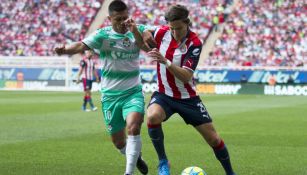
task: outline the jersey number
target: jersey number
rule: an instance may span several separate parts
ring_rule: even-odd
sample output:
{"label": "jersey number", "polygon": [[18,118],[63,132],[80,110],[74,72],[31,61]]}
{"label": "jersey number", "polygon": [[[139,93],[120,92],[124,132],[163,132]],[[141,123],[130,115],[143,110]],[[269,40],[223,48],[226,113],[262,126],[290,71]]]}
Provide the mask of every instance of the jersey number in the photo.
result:
{"label": "jersey number", "polygon": [[201,112],[203,117],[208,118],[209,118],[208,113],[204,105],[200,102],[196,104],[198,105],[197,106],[200,108],[200,112]]}

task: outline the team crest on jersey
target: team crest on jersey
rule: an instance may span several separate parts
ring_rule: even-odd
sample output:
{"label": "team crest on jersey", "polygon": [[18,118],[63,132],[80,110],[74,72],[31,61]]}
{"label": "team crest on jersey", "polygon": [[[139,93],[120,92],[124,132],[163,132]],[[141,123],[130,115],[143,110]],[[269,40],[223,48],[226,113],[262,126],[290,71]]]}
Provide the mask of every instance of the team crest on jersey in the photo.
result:
{"label": "team crest on jersey", "polygon": [[187,46],[184,44],[182,44],[179,49],[181,53],[186,53],[187,51]]}
{"label": "team crest on jersey", "polygon": [[115,46],[116,44],[116,42],[114,41],[110,41],[109,43],[111,48]]}
{"label": "team crest on jersey", "polygon": [[130,42],[129,38],[124,38],[123,41],[123,45],[124,47],[128,47],[131,46],[131,40]]}

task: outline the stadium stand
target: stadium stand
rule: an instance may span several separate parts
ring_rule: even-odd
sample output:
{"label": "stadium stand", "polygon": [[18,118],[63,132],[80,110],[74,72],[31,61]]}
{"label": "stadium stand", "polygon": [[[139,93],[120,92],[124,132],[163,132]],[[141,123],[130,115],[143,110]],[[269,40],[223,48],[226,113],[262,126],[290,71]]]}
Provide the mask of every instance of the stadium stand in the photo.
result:
{"label": "stadium stand", "polygon": [[5,0],[0,2],[0,55],[5,56],[49,56],[54,55],[53,48],[58,43],[68,43],[78,40],[84,36],[97,12],[100,8],[104,0],[69,0],[65,1],[57,0],[23,0],[15,1]]}
{"label": "stadium stand", "polygon": [[304,0],[298,0],[294,1],[290,0],[279,0],[275,1],[263,0],[243,0],[238,3],[226,22],[225,27],[222,34],[216,42],[215,47],[208,58],[204,60],[204,65],[215,66],[227,66],[231,67],[240,66],[259,66],[282,67],[301,67],[307,64],[307,51],[306,24],[307,20],[306,15],[307,6]]}
{"label": "stadium stand", "polygon": [[[193,31],[199,34],[199,35],[204,41],[213,25],[213,21],[212,20],[215,16],[219,16],[224,13],[224,6],[227,1],[215,1],[211,0],[207,1],[189,0],[178,1],[172,0],[162,0],[158,1],[150,0],[138,0],[132,1],[126,0],[125,2],[129,5],[130,11],[132,18],[136,20],[136,23],[150,25],[154,26],[161,25],[165,24],[164,15],[165,12],[170,5],[177,3],[181,4],[185,6],[190,10],[192,26]],[[106,26],[111,24],[106,20],[102,26]]]}
{"label": "stadium stand", "polygon": [[[218,19],[218,22],[222,22],[224,19],[225,7],[227,3],[231,3],[231,1],[223,0],[215,1],[217,0],[184,0],[180,1],[170,0],[161,0],[157,1],[153,0],[137,0],[133,1],[125,0],[129,7],[133,19],[135,19],[136,23],[140,24],[144,24],[154,26],[163,25],[165,24],[164,15],[165,12],[170,5],[177,3],[181,4],[185,6],[190,10],[192,26],[192,30],[197,33],[204,42],[210,33],[210,32],[214,25],[213,21],[214,17]],[[150,60],[146,58],[146,54],[143,52],[141,55],[141,64],[148,65],[153,64]],[[101,27],[110,25],[110,21],[106,20]]]}
{"label": "stadium stand", "polygon": [[[133,1],[125,0],[128,4],[132,15],[138,24],[155,25],[161,25],[165,24],[163,15],[165,11],[171,4],[178,3],[185,5],[191,10],[192,22],[192,28],[205,42],[211,33],[218,29],[216,26],[224,22],[220,29],[222,34],[218,38],[214,45],[214,49],[210,49],[208,58],[202,59],[200,64],[207,66],[255,66],[298,67],[306,65],[307,60],[306,17],[306,13],[307,7],[303,0],[278,0],[274,1],[264,0],[243,0],[236,4],[233,11],[228,11],[227,4],[232,3],[232,0],[184,0],[180,1],[170,0],[137,0]],[[66,1],[56,0],[21,0],[17,2],[5,0],[0,5],[0,55],[5,56],[54,56],[53,48],[58,43],[68,43],[82,39],[88,31],[94,18],[104,2],[109,1],[97,0],[70,0]],[[153,64],[148,60],[143,52],[141,55],[141,64],[146,65]],[[104,26],[109,25],[109,21],[105,20],[100,26]]]}

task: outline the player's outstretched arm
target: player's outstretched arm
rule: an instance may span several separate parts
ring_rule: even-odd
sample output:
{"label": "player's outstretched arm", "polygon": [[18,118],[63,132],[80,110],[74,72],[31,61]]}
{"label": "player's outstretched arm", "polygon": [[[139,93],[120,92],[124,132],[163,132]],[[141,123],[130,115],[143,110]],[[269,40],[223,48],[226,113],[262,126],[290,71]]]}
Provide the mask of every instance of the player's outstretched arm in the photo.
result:
{"label": "player's outstretched arm", "polygon": [[82,42],[80,41],[78,42],[76,42],[66,46],[66,45],[61,46],[54,49],[57,54],[60,55],[65,55],[63,54],[71,55],[79,53],[83,53],[86,49],[87,50],[91,49]]}

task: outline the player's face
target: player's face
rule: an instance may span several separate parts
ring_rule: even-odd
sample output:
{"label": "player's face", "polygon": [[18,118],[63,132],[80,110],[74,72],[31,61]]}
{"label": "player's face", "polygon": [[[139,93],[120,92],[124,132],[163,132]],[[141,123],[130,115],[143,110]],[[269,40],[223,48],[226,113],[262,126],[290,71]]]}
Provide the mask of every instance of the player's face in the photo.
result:
{"label": "player's face", "polygon": [[129,17],[128,10],[123,11],[119,12],[113,11],[112,14],[108,17],[112,24],[112,26],[114,30],[115,31],[119,33],[122,33],[123,34],[127,32],[128,30],[128,29],[125,24],[124,21],[128,19]]}
{"label": "player's face", "polygon": [[182,41],[182,39],[186,37],[188,30],[188,24],[184,22],[181,20],[175,20],[177,21],[168,22],[169,28],[170,26],[171,33],[175,40],[178,42]]}
{"label": "player's face", "polygon": [[85,54],[88,59],[89,59],[93,56],[93,52],[91,51],[86,51]]}

